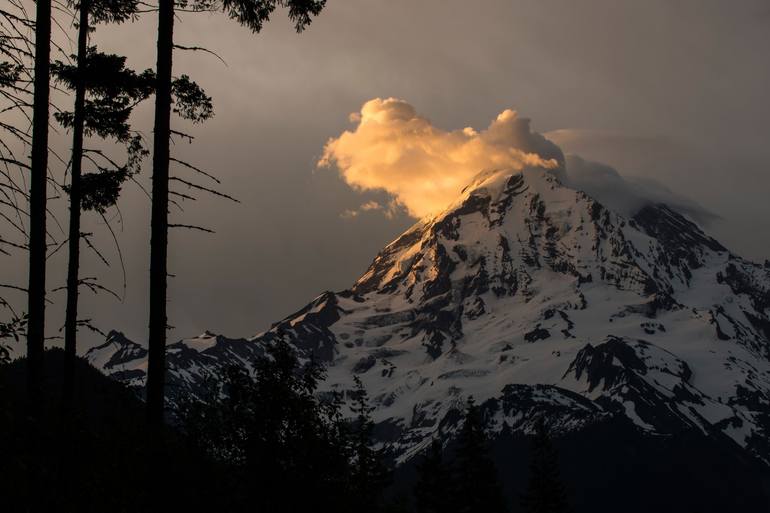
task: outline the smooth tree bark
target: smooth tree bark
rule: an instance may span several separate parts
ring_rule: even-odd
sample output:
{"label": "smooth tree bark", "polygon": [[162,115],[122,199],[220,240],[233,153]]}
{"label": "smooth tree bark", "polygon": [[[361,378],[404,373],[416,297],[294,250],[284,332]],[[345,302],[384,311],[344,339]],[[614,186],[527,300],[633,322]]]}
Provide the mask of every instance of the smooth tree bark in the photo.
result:
{"label": "smooth tree bark", "polygon": [[79,25],[77,55],[77,72],[73,124],[73,140],[71,164],[70,201],[70,216],[69,223],[67,291],[65,322],[65,358],[63,395],[66,405],[72,405],[74,390],[75,364],[77,349],[77,330],[80,254],[81,222],[81,182],[84,136],[86,84],[85,73],[88,54],[88,40],[90,0],[81,0],[79,12]]}
{"label": "smooth tree bark", "polygon": [[33,124],[31,156],[29,212],[29,258],[27,352],[27,382],[32,408],[39,395],[41,386],[45,331],[46,267],[46,220],[49,112],[51,9],[51,0],[36,0],[34,79],[33,110]]}
{"label": "smooth tree bark", "polygon": [[172,69],[174,10],[174,0],[159,0],[157,52],[155,112],[153,149],[152,206],[151,213],[149,347],[146,396],[147,419],[150,424],[158,426],[164,422],[165,355],[167,322],[167,277],[169,178],[170,152],[170,122],[172,99]]}

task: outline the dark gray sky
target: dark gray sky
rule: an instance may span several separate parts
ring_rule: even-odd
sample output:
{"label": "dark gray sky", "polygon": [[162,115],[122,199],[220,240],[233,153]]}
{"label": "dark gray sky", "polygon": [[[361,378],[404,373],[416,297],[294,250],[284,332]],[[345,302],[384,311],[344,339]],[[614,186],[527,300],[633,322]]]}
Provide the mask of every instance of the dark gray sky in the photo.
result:
{"label": "dark gray sky", "polygon": [[[194,335],[206,329],[232,336],[253,335],[304,304],[324,290],[347,288],[363,271],[379,249],[414,221],[402,213],[391,220],[374,210],[346,220],[340,214],[371,199],[386,202],[385,194],[353,192],[332,169],[315,169],[325,141],[352,127],[347,116],[373,97],[401,97],[441,129],[484,128],[504,109],[511,108],[532,119],[533,129],[551,135],[565,150],[615,166],[624,174],[656,180],[722,217],[708,231],[740,254],[758,260],[770,257],[770,102],[766,96],[770,88],[770,8],[766,0],[477,0],[328,0],[328,7],[306,32],[296,36],[280,11],[261,34],[253,35],[221,15],[181,15],[175,32],[178,44],[206,46],[227,60],[227,66],[205,53],[175,54],[175,74],[188,73],[214,97],[216,118],[193,131],[198,138],[193,145],[179,144],[172,151],[221,177],[224,190],[241,199],[239,206],[206,198],[186,207],[178,222],[200,223],[217,230],[216,234],[179,233],[171,237],[170,323],[176,327],[171,339]],[[123,230],[119,235],[129,276],[125,302],[85,295],[82,311],[104,329],[119,329],[138,342],[146,337],[149,203],[137,188],[129,186],[122,202]],[[98,29],[94,38],[106,50],[125,52],[134,68],[153,66],[155,18],[150,14],[136,24]],[[150,105],[138,111],[136,125],[150,135]],[[51,286],[62,280],[63,258],[51,258]],[[61,318],[59,302],[50,307],[52,334]],[[111,285],[120,287],[119,271],[103,272]],[[3,276],[20,275],[20,264],[4,267]],[[105,248],[109,248],[103,228],[95,225]],[[54,137],[66,149],[66,138]]]}

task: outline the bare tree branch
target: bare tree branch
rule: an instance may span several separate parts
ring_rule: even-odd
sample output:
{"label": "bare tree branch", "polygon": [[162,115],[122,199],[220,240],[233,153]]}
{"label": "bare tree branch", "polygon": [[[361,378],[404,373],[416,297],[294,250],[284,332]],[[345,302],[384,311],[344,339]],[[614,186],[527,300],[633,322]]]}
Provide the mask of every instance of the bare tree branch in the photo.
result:
{"label": "bare tree branch", "polygon": [[238,199],[226,194],[188,181],[177,177],[169,177],[169,180],[177,181],[186,185],[190,188],[199,190],[204,191],[217,196],[227,199],[236,203],[241,203]]}
{"label": "bare tree branch", "polygon": [[227,67],[229,67],[226,61],[220,56],[216,53],[204,47],[192,46],[193,47],[176,44],[174,44],[174,48],[185,51],[199,51],[207,53],[214,56],[219,60]]}
{"label": "bare tree branch", "polygon": [[209,233],[215,233],[215,231],[207,228],[194,225],[180,224],[169,224],[168,227],[171,228],[179,228],[202,231]]}

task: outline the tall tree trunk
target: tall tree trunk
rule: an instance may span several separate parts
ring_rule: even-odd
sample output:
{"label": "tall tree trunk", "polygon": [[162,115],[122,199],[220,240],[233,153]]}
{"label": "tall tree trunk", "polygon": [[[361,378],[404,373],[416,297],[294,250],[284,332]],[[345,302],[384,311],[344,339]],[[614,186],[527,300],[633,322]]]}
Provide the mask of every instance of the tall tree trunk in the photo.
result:
{"label": "tall tree trunk", "polygon": [[46,221],[49,107],[51,11],[51,0],[37,0],[36,8],[33,112],[33,128],[31,153],[29,263],[27,350],[27,382],[32,408],[34,408],[41,388],[44,344],[46,280]]}
{"label": "tall tree trunk", "polygon": [[86,68],[90,1],[81,0],[79,18],[77,69],[73,127],[73,139],[71,167],[69,237],[68,248],[69,253],[67,283],[67,297],[65,323],[65,333],[64,402],[65,406],[71,406],[74,398],[74,381],[77,346],[77,332],[80,242],[81,212],[81,178],[84,134],[86,81],[84,76]]}
{"label": "tall tree trunk", "polygon": [[157,77],[154,130],[152,191],[150,285],[149,347],[147,381],[147,419],[151,425],[161,425],[163,421],[164,406],[165,358],[167,319],[167,257],[168,235],[168,202],[170,125],[173,40],[174,0],[159,0],[159,11],[157,53]]}

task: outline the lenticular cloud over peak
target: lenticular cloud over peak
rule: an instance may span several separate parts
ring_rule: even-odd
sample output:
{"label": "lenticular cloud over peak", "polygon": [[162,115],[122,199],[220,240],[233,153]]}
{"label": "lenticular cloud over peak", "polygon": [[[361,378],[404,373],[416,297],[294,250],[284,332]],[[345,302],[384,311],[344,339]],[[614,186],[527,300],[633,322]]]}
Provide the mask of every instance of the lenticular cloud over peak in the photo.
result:
{"label": "lenticular cloud over peak", "polygon": [[414,107],[405,101],[393,98],[384,99],[376,98],[365,103],[359,112],[351,115],[350,119],[357,126],[326,142],[319,165],[326,168],[336,165],[346,183],[359,190],[385,190],[414,217],[423,217],[440,211],[452,202],[460,192],[480,171],[503,168],[520,169],[530,166],[554,169],[563,165],[564,157],[560,149],[541,135],[531,131],[529,119],[519,117],[515,111],[505,109],[485,130],[477,131],[470,127],[448,131],[436,127],[427,119],[418,115]]}

